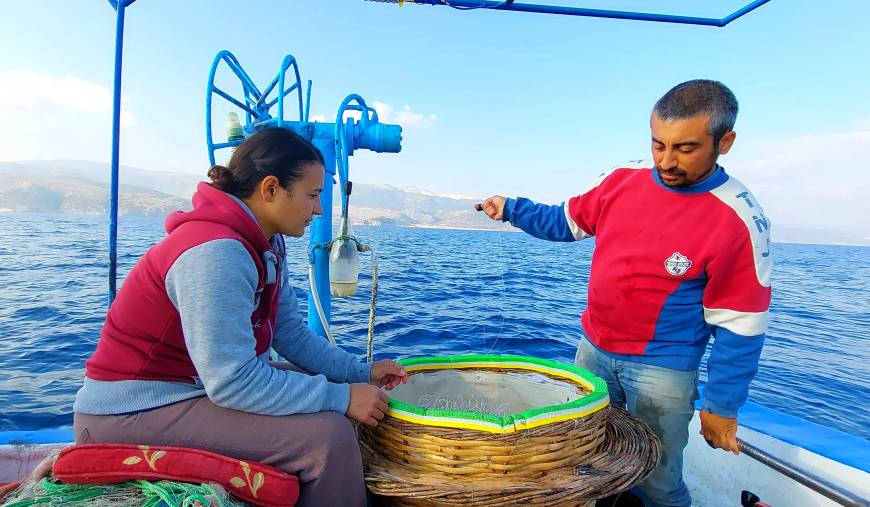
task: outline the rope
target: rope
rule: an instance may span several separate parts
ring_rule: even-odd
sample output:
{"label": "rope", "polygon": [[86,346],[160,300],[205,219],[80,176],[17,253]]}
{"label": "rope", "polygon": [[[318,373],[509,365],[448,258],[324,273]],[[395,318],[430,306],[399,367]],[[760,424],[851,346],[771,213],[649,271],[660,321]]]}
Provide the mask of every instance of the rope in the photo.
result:
{"label": "rope", "polygon": [[373,363],[373,343],[374,331],[375,311],[377,299],[378,283],[378,270],[377,259],[374,251],[371,251],[372,256],[371,260],[372,268],[372,284],[370,310],[368,327],[367,348],[367,363]]}
{"label": "rope", "polygon": [[[363,253],[371,251],[371,247],[367,245],[362,244],[355,236],[341,235],[328,242],[315,244],[313,248],[320,248],[328,251],[332,248],[333,244],[339,241],[353,241],[357,247],[357,251]],[[309,255],[313,258],[313,250]]]}

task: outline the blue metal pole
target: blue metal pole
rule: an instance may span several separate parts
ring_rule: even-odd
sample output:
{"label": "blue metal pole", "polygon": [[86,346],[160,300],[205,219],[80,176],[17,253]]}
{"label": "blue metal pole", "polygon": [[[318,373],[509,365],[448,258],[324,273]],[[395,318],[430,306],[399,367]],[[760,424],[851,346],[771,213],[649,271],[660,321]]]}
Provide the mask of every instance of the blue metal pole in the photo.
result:
{"label": "blue metal pole", "polygon": [[[324,244],[332,239],[333,181],[336,171],[335,148],[333,138],[315,138],[311,140],[321,152],[324,159],[325,171],[323,189],[321,195],[322,215],[313,219],[311,228],[310,237],[310,248],[317,244]],[[313,253],[315,272],[315,281],[318,293],[327,321],[331,321],[331,296],[329,282],[328,251],[321,248],[314,248]],[[308,326],[314,333],[325,337],[326,333],[315,308],[313,293],[309,288],[308,303]]]}
{"label": "blue metal pole", "polygon": [[122,0],[116,3],[116,29],[113,96],[113,112],[111,170],[109,208],[109,280],[108,303],[110,307],[116,295],[117,267],[118,200],[119,158],[120,126],[120,112],[124,18],[126,2]]}

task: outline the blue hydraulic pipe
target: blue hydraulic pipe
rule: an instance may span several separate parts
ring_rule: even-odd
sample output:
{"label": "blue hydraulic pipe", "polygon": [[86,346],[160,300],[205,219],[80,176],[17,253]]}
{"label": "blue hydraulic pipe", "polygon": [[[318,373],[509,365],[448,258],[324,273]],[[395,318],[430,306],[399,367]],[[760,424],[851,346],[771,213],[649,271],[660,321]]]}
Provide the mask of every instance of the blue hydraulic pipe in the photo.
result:
{"label": "blue hydraulic pipe", "polygon": [[349,138],[352,142],[348,150],[348,154],[352,154],[354,150],[361,149],[365,149],[379,153],[398,153],[401,149],[401,135],[402,131],[400,126],[380,123],[370,123],[366,125],[359,123],[354,123],[349,126]]}
{"label": "blue hydraulic pipe", "polygon": [[123,0],[112,3],[116,10],[116,26],[113,92],[112,143],[110,188],[109,205],[109,276],[108,305],[111,306],[116,294],[117,268],[118,201],[119,157],[120,127],[120,115],[122,68],[123,39],[125,7],[133,2]]}
{"label": "blue hydraulic pipe", "polygon": [[[346,193],[348,177],[348,158],[352,153],[355,147],[354,130],[355,123],[351,120],[344,121],[344,115],[346,111],[360,111],[360,126],[365,127],[369,125],[369,110],[363,98],[356,94],[349,94],[342,102],[338,109],[334,126],[334,132],[336,161],[341,193],[341,218],[345,217],[347,213],[347,205],[348,197]],[[377,113],[372,111],[373,121],[377,123]]]}
{"label": "blue hydraulic pipe", "polygon": [[[501,10],[604,18],[673,23],[722,27],[771,0],[756,0],[722,19],[625,11],[561,6],[515,3],[511,1],[477,0],[406,0],[410,3],[433,5],[445,5],[464,10],[479,9]],[[399,4],[399,0],[373,0]]]}
{"label": "blue hydraulic pipe", "polygon": [[[354,150],[365,149],[379,153],[398,153],[401,149],[401,126],[395,125],[373,123],[363,126],[357,123],[350,123],[347,127],[345,136],[348,154],[352,154]],[[334,141],[336,133],[335,124],[331,123],[288,121],[284,121],[282,126],[294,132],[309,141],[325,140]],[[207,114],[206,129],[206,137],[209,144],[209,155],[210,163],[214,166],[215,150],[236,146],[242,142],[241,140],[218,143],[213,143],[211,133],[211,122]],[[263,128],[278,126],[278,118],[272,118],[255,124],[256,131]]]}
{"label": "blue hydraulic pipe", "polygon": [[[321,195],[322,215],[313,219],[310,234],[309,254],[313,260],[315,283],[326,321],[331,322],[331,295],[329,281],[329,252],[325,249],[316,247],[332,241],[332,213],[334,177],[338,172],[342,191],[342,213],[347,213],[347,197],[344,186],[347,180],[347,157],[355,149],[367,149],[377,152],[400,152],[401,126],[377,123],[377,114],[372,111],[372,121],[367,120],[368,111],[362,98],[357,95],[351,95],[342,103],[335,124],[296,122],[285,122],[283,126],[312,141],[321,152],[324,159],[325,172],[323,189]],[[308,325],[317,335],[326,336],[326,331],[315,309],[313,291],[309,291],[308,302]],[[358,100],[363,111],[363,119],[358,123],[350,121],[344,124],[340,123],[345,110],[358,108],[349,105],[352,100]],[[337,160],[337,153],[341,153],[342,161]]]}
{"label": "blue hydraulic pipe", "polygon": [[[321,195],[322,215],[313,219],[310,231],[309,254],[313,258],[316,288],[327,322],[331,321],[331,298],[328,267],[329,257],[329,251],[315,246],[328,243],[332,238],[332,223],[333,183],[336,169],[335,145],[331,135],[327,138],[316,138],[311,141],[321,151],[324,161],[325,172],[323,189]],[[326,333],[323,325],[315,309],[313,291],[309,291],[308,298],[308,326],[314,333],[325,337]],[[285,129],[289,125],[285,123]]]}

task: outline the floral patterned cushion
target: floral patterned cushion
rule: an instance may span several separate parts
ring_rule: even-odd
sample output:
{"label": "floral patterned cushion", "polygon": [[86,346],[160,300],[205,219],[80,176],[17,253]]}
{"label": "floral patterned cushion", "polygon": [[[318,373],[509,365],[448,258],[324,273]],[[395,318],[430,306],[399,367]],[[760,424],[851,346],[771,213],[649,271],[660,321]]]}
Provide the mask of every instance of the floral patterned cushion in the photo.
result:
{"label": "floral patterned cushion", "polygon": [[115,483],[138,479],[153,480],[170,480],[195,483],[211,482],[220,484],[229,492],[240,499],[258,506],[269,507],[282,507],[295,505],[299,492],[298,479],[273,467],[249,461],[244,461],[197,449],[137,445],[105,444],[87,444],[71,446],[62,450],[52,468],[53,476],[61,482],[75,484],[94,484]]}

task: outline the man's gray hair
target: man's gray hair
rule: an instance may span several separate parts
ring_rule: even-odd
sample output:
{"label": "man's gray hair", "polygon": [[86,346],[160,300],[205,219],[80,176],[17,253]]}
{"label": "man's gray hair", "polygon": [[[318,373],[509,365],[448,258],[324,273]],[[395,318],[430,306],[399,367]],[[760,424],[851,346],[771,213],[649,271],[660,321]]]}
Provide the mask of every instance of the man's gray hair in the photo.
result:
{"label": "man's gray hair", "polygon": [[709,117],[709,133],[714,137],[714,144],[718,146],[719,142],[726,133],[733,130],[738,110],[738,103],[736,98],[729,88],[719,81],[699,79],[689,81],[676,85],[656,102],[653,111],[660,119],[667,120],[686,119],[703,113]]}

